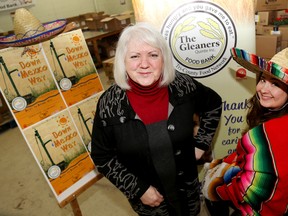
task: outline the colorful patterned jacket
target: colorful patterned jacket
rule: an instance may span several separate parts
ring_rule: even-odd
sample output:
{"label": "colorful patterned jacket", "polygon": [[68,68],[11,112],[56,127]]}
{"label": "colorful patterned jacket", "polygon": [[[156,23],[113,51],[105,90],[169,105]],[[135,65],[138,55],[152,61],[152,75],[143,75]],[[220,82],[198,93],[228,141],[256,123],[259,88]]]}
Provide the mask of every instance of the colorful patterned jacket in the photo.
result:
{"label": "colorful patterned jacket", "polygon": [[241,171],[236,174],[230,181],[216,188],[216,190],[221,199],[226,200],[231,200],[236,207],[241,210],[242,215],[251,215],[272,216],[283,215],[287,213],[288,203],[288,124],[288,115],[268,121],[252,129],[246,133],[238,143],[236,152],[225,158],[226,163],[237,154],[236,166],[239,166]]}

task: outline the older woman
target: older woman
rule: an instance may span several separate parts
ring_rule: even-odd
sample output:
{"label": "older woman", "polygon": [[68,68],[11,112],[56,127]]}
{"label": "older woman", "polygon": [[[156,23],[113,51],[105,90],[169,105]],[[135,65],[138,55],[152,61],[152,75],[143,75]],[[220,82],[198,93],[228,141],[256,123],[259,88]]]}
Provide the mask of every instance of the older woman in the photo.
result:
{"label": "older woman", "polygon": [[[161,33],[146,23],[140,23],[125,28],[120,37],[116,51],[114,71],[115,84],[103,93],[98,102],[93,129],[91,156],[99,171],[126,195],[133,208],[139,215],[184,216],[190,216],[197,215],[200,211],[198,174],[196,161],[204,151],[208,150],[217,127],[221,113],[221,97],[214,91],[198,82],[188,75],[175,72],[172,62],[171,52]],[[195,124],[193,117],[196,112],[200,118],[199,129],[197,135],[193,137],[193,131]]]}

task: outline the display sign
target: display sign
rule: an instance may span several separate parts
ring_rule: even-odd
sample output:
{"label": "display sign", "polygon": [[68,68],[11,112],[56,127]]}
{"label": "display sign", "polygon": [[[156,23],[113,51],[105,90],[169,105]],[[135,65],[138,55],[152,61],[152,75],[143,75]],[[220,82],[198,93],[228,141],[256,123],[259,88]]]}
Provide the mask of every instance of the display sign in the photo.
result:
{"label": "display sign", "polygon": [[255,75],[241,67],[231,59],[230,49],[233,47],[238,47],[255,54],[255,34],[254,11],[254,2],[249,0],[236,0],[192,1],[176,0],[172,1],[168,0],[159,1],[147,0],[132,0],[135,14],[135,18],[137,22],[143,21],[152,23],[161,31],[171,49],[174,58],[173,59],[175,69],[182,73],[188,74],[216,91],[221,95],[223,102],[223,110],[219,127],[213,145],[213,151],[214,157],[219,158],[224,156],[233,152],[246,124],[245,120],[247,107],[247,101],[255,91]]}
{"label": "display sign", "polygon": [[92,126],[98,100],[103,91],[103,87],[91,57],[81,30],[75,30],[58,36],[48,41],[39,44],[23,47],[0,49],[0,83],[1,91],[31,151],[60,205],[84,185],[96,178],[97,174],[94,164],[90,157],[91,145]]}
{"label": "display sign", "polygon": [[0,3],[0,11],[13,10],[15,10],[17,8],[29,6],[34,5],[35,0],[1,0]]}

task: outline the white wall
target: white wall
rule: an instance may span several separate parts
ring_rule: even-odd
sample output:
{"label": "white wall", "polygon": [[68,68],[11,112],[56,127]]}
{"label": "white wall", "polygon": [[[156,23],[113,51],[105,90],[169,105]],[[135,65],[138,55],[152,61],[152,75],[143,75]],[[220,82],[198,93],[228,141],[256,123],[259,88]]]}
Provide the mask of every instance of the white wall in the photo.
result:
{"label": "white wall", "polygon": [[[125,11],[133,10],[132,1],[133,0],[94,0],[97,12],[98,11],[104,11],[108,14],[117,14],[121,13]],[[121,1],[125,1],[125,4],[123,5],[120,4]]]}
{"label": "white wall", "polygon": [[[58,19],[69,17],[77,16],[84,13],[93,12],[105,11],[105,13],[110,14],[115,14],[123,12],[129,10],[133,10],[132,4],[132,0],[125,0],[125,5],[121,5],[119,0],[59,0],[35,0],[35,5],[27,8],[29,11],[43,23]],[[13,22],[10,13],[15,11],[12,10],[0,12],[0,32],[6,32],[13,29]]]}

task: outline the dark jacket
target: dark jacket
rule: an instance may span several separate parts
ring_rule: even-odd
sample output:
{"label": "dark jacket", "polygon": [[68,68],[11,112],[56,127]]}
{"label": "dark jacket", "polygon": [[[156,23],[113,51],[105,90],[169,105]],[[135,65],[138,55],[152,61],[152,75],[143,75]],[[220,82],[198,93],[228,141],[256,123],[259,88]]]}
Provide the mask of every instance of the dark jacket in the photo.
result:
{"label": "dark jacket", "polygon": [[[118,188],[126,195],[132,205],[141,204],[139,199],[148,188],[151,185],[155,187],[165,196],[163,186],[159,180],[158,172],[153,165],[155,158],[151,158],[151,154],[149,146],[149,139],[146,126],[136,115],[129,103],[126,93],[115,84],[103,93],[98,102],[94,123],[92,137],[92,149],[91,156],[100,173],[106,177]],[[171,159],[174,163],[175,170],[174,170],[176,182],[175,187],[178,191],[186,192],[190,188],[190,198],[196,202],[199,198],[199,189],[198,174],[195,156],[195,147],[199,148],[203,150],[208,150],[219,122],[222,109],[221,107],[222,103],[221,98],[216,92],[209,88],[198,82],[188,75],[176,73],[176,79],[168,86],[169,92],[170,114],[166,123],[166,127],[172,144],[171,148],[173,152]],[[199,114],[201,119],[200,126],[197,136],[193,138],[193,129],[195,124],[193,120],[194,113]],[[161,150],[158,156],[152,156],[161,158]]]}

